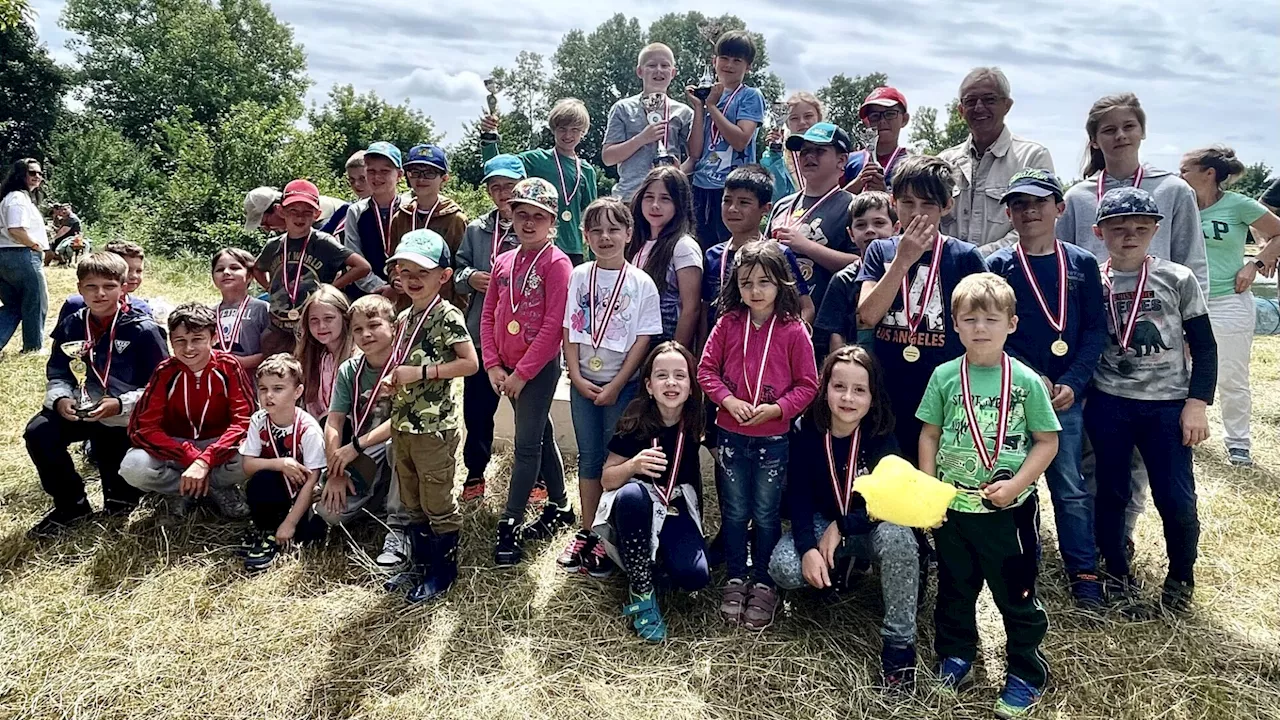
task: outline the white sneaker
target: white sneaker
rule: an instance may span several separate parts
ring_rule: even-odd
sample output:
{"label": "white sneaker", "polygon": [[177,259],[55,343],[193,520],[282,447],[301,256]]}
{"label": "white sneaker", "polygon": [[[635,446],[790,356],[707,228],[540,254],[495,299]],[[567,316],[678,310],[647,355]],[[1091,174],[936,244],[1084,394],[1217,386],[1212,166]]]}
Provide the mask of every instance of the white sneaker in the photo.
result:
{"label": "white sneaker", "polygon": [[402,530],[392,529],[385,536],[381,554],[375,559],[375,563],[381,568],[389,572],[396,572],[402,570],[408,563],[408,558],[410,550],[409,540]]}

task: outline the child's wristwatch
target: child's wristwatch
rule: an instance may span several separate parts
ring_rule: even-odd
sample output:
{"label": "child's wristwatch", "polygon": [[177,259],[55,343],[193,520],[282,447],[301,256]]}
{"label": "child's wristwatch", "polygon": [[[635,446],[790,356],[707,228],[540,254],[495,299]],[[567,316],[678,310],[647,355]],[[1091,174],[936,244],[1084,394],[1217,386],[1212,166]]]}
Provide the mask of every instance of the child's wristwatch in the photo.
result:
{"label": "child's wristwatch", "polygon": [[1259,270],[1265,270],[1266,265],[1263,261],[1259,260],[1254,260],[1254,266]]}

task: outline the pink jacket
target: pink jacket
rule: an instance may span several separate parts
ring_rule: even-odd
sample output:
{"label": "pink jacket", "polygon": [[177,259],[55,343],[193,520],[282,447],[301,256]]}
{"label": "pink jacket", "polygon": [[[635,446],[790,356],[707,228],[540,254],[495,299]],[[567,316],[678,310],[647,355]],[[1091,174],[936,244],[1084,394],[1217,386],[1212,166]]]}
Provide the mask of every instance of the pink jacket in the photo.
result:
{"label": "pink jacket", "polygon": [[[560,351],[563,335],[562,325],[568,298],[568,286],[573,263],[559,248],[553,246],[540,257],[529,279],[527,292],[521,296],[525,275],[537,253],[521,249],[506,252],[498,257],[492,271],[489,290],[484,297],[484,311],[481,318],[481,342],[485,369],[501,366],[527,381],[535,377]],[[511,290],[514,281],[519,309],[513,313],[511,306]],[[508,326],[514,320],[520,325],[517,334],[510,334]]]}
{"label": "pink jacket", "polygon": [[724,401],[732,396],[750,403],[753,398],[747,388],[748,376],[751,389],[755,389],[765,348],[769,325],[751,329],[744,361],[743,346],[744,331],[749,323],[749,314],[744,308],[723,315],[712,330],[704,348],[697,374],[699,386],[719,407],[716,422],[720,428],[744,435],[758,437],[787,434],[791,421],[806,410],[818,393],[818,378],[812,342],[802,322],[797,319],[777,322],[772,335],[757,404],[777,404],[782,410],[783,417],[760,425],[745,427],[723,408]]}

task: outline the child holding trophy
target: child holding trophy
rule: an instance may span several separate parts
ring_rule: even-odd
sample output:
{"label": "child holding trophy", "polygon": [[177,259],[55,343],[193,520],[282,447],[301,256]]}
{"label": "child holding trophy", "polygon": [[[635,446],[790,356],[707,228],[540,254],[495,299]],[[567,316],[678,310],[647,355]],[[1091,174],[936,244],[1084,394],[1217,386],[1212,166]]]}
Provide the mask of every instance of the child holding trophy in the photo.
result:
{"label": "child holding trophy", "polygon": [[53,498],[54,508],[32,528],[31,535],[52,535],[92,514],[81,477],[76,470],[67,446],[86,440],[94,441],[94,458],[101,476],[105,513],[128,515],[141,495],[121,478],[118,468],[129,446],[127,427],[131,411],[153,371],[167,356],[164,338],[150,315],[135,307],[120,305],[128,267],[124,259],[115,253],[99,252],[83,258],[77,265],[77,288],[86,305],[60,321],[52,333],[54,348],[47,365],[47,383],[44,407],[27,425],[23,438],[44,490]]}
{"label": "child holding trophy", "polygon": [[640,94],[618,100],[610,109],[604,137],[601,158],[607,166],[617,166],[619,177],[614,193],[628,204],[651,168],[661,164],[680,164],[686,157],[701,155],[702,132],[693,133],[695,117],[691,107],[667,96],[668,87],[677,74],[672,50],[664,44],[652,43],[640,51],[636,73],[644,83]]}

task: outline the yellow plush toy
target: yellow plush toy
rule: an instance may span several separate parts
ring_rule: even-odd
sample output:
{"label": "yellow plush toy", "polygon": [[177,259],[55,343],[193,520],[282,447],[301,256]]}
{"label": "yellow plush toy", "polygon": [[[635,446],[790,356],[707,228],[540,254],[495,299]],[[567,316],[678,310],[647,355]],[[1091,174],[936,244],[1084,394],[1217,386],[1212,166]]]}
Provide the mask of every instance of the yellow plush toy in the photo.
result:
{"label": "yellow plush toy", "polygon": [[865,498],[868,514],[872,518],[907,527],[920,528],[931,528],[941,524],[951,501],[957,493],[957,489],[918,470],[900,456],[888,455],[880,461],[871,474],[856,478],[853,489]]}

